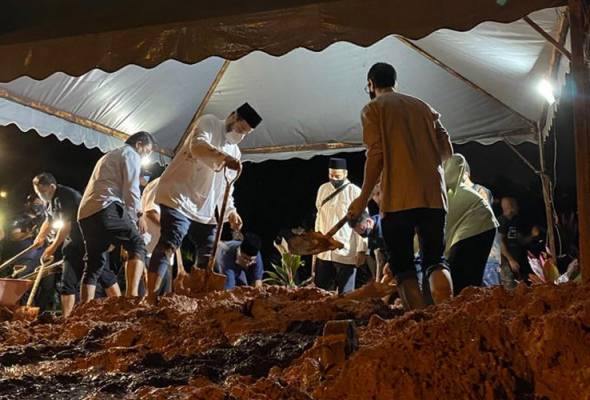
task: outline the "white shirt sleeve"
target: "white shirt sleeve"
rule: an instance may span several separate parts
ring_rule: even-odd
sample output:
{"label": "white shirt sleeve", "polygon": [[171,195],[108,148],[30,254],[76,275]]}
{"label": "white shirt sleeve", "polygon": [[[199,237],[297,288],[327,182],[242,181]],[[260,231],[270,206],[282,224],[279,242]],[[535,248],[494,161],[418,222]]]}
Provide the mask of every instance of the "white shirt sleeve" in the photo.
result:
{"label": "white shirt sleeve", "polygon": [[122,194],[125,205],[130,216],[133,221],[137,221],[137,215],[141,208],[141,197],[139,184],[141,168],[141,158],[135,150],[131,149],[131,151],[126,151],[122,152],[123,176]]}
{"label": "white shirt sleeve", "polygon": [[316,198],[316,210],[317,210],[315,222],[315,231],[317,232],[321,232],[321,223],[320,221],[321,217],[320,212],[321,214],[321,203],[323,200],[323,189],[322,191],[323,186],[320,186]]}
{"label": "white shirt sleeve", "polygon": [[214,128],[210,122],[208,116],[204,116],[198,120],[196,126],[191,134],[190,145],[190,151],[192,156],[198,159],[210,168],[216,171],[220,170],[224,167],[226,154],[212,145],[213,132]]}
{"label": "white shirt sleeve", "polygon": [[[351,246],[351,253],[357,253],[361,252],[365,253],[368,249],[368,239],[361,236],[352,229]],[[351,202],[360,195],[361,189],[356,186],[351,184],[350,187],[348,202]],[[368,212],[368,208],[364,210]]]}

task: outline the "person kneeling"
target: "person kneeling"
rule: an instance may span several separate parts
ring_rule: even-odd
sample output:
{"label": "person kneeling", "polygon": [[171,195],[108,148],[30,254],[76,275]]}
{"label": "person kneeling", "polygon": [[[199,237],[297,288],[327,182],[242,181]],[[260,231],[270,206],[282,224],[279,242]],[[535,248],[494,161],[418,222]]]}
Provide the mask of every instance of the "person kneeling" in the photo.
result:
{"label": "person kneeling", "polygon": [[261,243],[261,239],[256,235],[251,233],[247,233],[242,241],[231,241],[220,244],[219,253],[216,262],[216,267],[219,272],[225,274],[227,278],[225,286],[226,290],[232,289],[237,286],[250,286],[261,287],[264,268],[262,258],[260,253]]}

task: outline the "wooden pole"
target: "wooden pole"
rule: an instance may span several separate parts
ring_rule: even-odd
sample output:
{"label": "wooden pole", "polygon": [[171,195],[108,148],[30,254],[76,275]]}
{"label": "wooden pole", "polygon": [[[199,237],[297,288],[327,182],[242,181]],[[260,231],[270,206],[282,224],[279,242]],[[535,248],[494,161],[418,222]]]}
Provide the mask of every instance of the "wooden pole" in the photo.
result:
{"label": "wooden pole", "polygon": [[[539,154],[539,159],[540,169],[537,173],[541,181],[546,216],[547,232],[546,238],[548,247],[551,254],[555,257],[559,256],[556,246],[555,239],[555,215],[553,183],[546,171],[545,152],[545,138],[543,134],[546,126],[550,105],[546,102],[544,105],[541,119],[537,127],[537,142]],[[548,41],[553,44],[551,58],[547,74],[549,79],[556,81],[559,71],[559,65],[563,52],[560,52],[560,48],[564,46],[569,26],[569,21],[565,14],[561,14],[558,25],[558,36],[557,41],[553,40]],[[536,26],[541,30],[543,30],[526,16],[525,19],[533,28]]]}
{"label": "wooden pole", "polygon": [[[106,135],[125,141],[130,135],[126,133],[81,116],[54,107],[46,104],[11,92],[5,89],[0,88],[0,98],[4,98],[12,102],[31,108],[49,115],[93,130]],[[171,152],[164,149],[159,148],[155,151],[167,156],[171,156]]]}
{"label": "wooden pole", "polygon": [[471,87],[494,101],[504,108],[508,110],[522,119],[532,128],[535,128],[536,122],[531,120],[522,114],[513,109],[492,94],[463,75],[419,46],[413,41],[409,40],[402,36],[397,35],[396,38],[432,62]]}
{"label": "wooden pole", "polygon": [[241,149],[242,154],[266,154],[290,152],[317,151],[337,150],[354,149],[362,150],[365,146],[361,143],[341,143],[319,143],[299,145],[270,146],[264,147],[254,147]]}
{"label": "wooden pole", "polygon": [[505,140],[504,142],[530,169],[539,176],[542,184],[542,190],[546,214],[547,232],[547,244],[551,253],[554,257],[557,257],[555,242],[555,230],[554,232],[555,221],[552,191],[552,185],[549,176],[546,174],[544,165],[544,151],[542,143],[542,131],[537,128],[537,138],[540,142],[539,149],[540,165],[540,169],[537,169],[524,155],[523,156],[513,144]]}
{"label": "wooden pole", "polygon": [[541,180],[546,215],[547,233],[547,245],[552,256],[556,258],[558,255],[556,251],[555,236],[554,209],[552,192],[552,184],[550,179],[546,172],[545,161],[543,133],[539,126],[537,130],[538,136],[537,135],[539,155],[539,163],[540,165],[539,176]]}
{"label": "wooden pole", "polygon": [[212,96],[230,64],[231,61],[225,60],[220,69],[217,73],[207,92],[205,96],[200,103],[195,112],[190,122],[182,136],[179,142],[174,150],[175,155],[184,143],[186,139],[192,131],[197,120],[203,113]]}
{"label": "wooden pole", "polygon": [[586,284],[590,284],[590,120],[590,72],[584,52],[587,39],[589,20],[587,12],[589,6],[588,1],[578,0],[569,0],[569,9],[571,32],[572,62],[571,70],[574,86],[574,93],[573,104],[577,186],[577,200],[579,227],[579,235],[580,265],[583,280]]}
{"label": "wooden pole", "polygon": [[527,16],[522,19],[528,24],[543,37],[550,43],[561,53],[569,59],[571,60],[572,56],[571,54],[565,47],[562,43],[560,43],[542,28]]}

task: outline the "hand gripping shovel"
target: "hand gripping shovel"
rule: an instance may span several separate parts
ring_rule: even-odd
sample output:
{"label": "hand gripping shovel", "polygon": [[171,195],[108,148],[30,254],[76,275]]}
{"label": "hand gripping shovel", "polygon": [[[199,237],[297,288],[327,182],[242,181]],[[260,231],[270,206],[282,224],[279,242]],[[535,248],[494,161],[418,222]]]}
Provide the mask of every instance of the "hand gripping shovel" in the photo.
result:
{"label": "hand gripping shovel", "polygon": [[222,232],[227,205],[232,186],[237,180],[241,174],[241,169],[237,172],[235,177],[231,181],[228,177],[227,172],[227,167],[224,171],[226,186],[217,224],[217,227],[211,255],[209,259],[208,265],[205,270],[201,269],[193,268],[189,276],[182,277],[182,281],[175,282],[175,292],[183,294],[187,291],[194,293],[204,293],[219,290],[223,290],[225,286],[226,276],[218,273],[214,271],[216,255]]}
{"label": "hand gripping shovel", "polygon": [[345,216],[340,220],[325,234],[314,231],[305,232],[302,234],[293,236],[287,240],[289,250],[292,254],[301,256],[318,254],[327,251],[344,248],[343,244],[332,237],[335,234],[347,223],[349,217]]}

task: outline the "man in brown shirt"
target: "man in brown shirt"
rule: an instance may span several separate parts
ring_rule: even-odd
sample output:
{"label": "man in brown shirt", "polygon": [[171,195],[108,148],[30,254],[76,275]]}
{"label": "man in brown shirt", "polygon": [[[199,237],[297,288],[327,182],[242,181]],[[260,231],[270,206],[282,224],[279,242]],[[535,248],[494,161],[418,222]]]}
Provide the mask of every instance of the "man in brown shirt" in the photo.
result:
{"label": "man in brown shirt", "polygon": [[362,111],[363,140],[367,148],[364,180],[360,196],[350,204],[349,213],[350,220],[356,220],[366,207],[374,187],[380,180],[382,195],[381,204],[383,236],[391,258],[390,266],[398,281],[400,296],[408,309],[425,307],[425,301],[420,290],[414,263],[413,238],[416,233],[419,237],[422,271],[426,272],[423,281],[429,287],[434,302],[438,303],[452,297],[452,284],[449,270],[443,256],[445,246],[444,233],[447,203],[445,182],[442,164],[453,152],[449,137],[439,119],[440,115],[427,104],[419,99],[394,91],[397,76],[394,67],[385,63],[377,63],[369,69],[367,90],[372,100]]}

